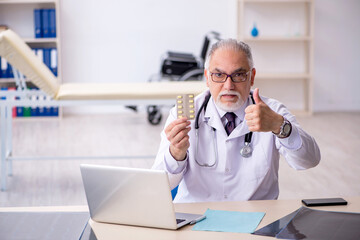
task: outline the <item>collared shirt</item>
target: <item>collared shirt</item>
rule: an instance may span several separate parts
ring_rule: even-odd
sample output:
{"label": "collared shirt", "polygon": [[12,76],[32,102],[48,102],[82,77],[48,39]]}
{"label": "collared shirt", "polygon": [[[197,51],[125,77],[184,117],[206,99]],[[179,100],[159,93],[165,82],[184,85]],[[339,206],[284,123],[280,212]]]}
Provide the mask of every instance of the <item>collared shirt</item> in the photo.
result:
{"label": "collared shirt", "polygon": [[[234,111],[235,116],[236,114],[235,122],[235,126],[238,126],[243,120],[245,116],[245,109],[249,104],[249,97],[246,101],[238,110]],[[226,112],[225,111],[221,109],[215,104],[215,106],[220,116],[224,126],[224,128],[227,123],[227,120],[225,116]]]}
{"label": "collared shirt", "polygon": [[[153,168],[167,171],[172,189],[179,184],[178,193],[174,202],[227,201],[235,201],[255,199],[277,199],[279,192],[278,180],[279,158],[281,153],[290,166],[296,169],[305,169],[316,166],[320,160],[320,152],[315,140],[300,127],[295,118],[281,103],[273,99],[261,97],[264,102],[273,110],[288,119],[292,125],[292,132],[288,138],[280,139],[270,132],[254,132],[250,143],[253,150],[251,157],[245,158],[240,155],[240,150],[244,145],[245,136],[249,131],[245,120],[238,124],[231,134],[227,137],[220,113],[211,97],[206,110],[200,114],[199,120],[198,139],[195,134],[194,120],[192,121],[189,136],[190,146],[187,153],[187,158],[183,161],[176,161],[169,152],[170,143],[167,139],[164,130],[161,134],[161,144]],[[206,92],[195,98],[195,108],[199,109],[204,100]],[[176,111],[172,109],[165,125],[176,119]],[[248,100],[243,107],[243,112],[250,101]],[[199,166],[204,164],[214,165],[210,167]]]}

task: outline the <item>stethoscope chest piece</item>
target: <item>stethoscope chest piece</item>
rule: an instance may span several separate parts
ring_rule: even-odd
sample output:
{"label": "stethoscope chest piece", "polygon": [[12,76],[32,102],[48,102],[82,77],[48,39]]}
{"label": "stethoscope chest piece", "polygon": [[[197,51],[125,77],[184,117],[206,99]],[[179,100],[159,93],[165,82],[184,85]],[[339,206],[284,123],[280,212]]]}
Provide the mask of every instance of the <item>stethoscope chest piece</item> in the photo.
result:
{"label": "stethoscope chest piece", "polygon": [[247,158],[251,156],[252,154],[252,149],[249,142],[245,142],[245,143],[244,147],[240,150],[240,153],[242,157]]}

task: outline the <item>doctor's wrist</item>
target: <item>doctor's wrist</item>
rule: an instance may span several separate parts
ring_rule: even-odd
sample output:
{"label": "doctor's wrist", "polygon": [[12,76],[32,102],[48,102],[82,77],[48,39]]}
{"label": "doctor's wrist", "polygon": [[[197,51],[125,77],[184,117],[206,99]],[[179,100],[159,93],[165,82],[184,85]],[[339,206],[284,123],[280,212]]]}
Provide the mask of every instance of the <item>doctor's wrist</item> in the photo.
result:
{"label": "doctor's wrist", "polygon": [[281,139],[289,137],[292,131],[292,125],[287,119],[283,117],[283,121],[280,127],[280,131],[277,133],[273,132],[277,137]]}
{"label": "doctor's wrist", "polygon": [[180,150],[180,151],[175,149],[170,146],[169,151],[172,157],[177,161],[183,161],[187,159],[187,151],[184,151],[186,152]]}
{"label": "doctor's wrist", "polygon": [[277,115],[275,119],[274,117],[273,126],[272,133],[276,135],[278,135],[279,134],[281,130],[281,126],[284,120],[284,117],[282,115],[278,114]]}

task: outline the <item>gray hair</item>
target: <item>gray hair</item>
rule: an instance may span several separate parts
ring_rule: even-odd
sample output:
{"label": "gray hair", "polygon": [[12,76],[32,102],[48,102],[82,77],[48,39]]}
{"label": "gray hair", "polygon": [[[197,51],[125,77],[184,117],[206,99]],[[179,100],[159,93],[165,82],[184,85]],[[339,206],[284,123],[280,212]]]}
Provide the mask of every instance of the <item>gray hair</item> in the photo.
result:
{"label": "gray hair", "polygon": [[234,39],[225,39],[219,41],[212,45],[212,46],[209,51],[205,62],[204,66],[208,71],[210,61],[212,57],[216,50],[221,49],[227,49],[235,51],[242,51],[247,57],[248,62],[251,69],[253,68],[253,60],[250,46],[242,41],[238,41]]}

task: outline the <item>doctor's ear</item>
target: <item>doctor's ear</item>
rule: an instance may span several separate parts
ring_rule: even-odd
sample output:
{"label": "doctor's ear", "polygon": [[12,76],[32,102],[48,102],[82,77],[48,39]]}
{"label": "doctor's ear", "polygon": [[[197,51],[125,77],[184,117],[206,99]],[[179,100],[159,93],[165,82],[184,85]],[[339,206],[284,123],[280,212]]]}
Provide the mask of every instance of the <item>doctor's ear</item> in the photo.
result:
{"label": "doctor's ear", "polygon": [[256,69],[254,68],[252,68],[251,77],[251,81],[250,79],[251,83],[251,86],[255,85],[254,84],[256,72]]}
{"label": "doctor's ear", "polygon": [[208,73],[207,69],[204,69],[204,75],[206,79],[206,84],[208,88],[209,86],[209,80]]}

